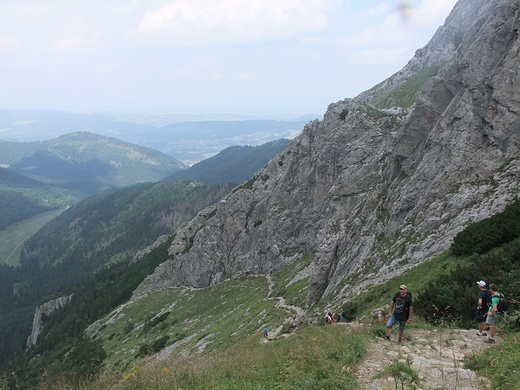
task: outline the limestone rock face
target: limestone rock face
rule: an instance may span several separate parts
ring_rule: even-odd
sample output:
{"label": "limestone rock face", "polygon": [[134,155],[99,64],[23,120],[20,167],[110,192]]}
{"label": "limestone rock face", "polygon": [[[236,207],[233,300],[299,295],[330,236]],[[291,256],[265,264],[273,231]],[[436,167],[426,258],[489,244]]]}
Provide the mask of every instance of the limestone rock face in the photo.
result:
{"label": "limestone rock face", "polygon": [[54,311],[63,307],[69,303],[72,298],[72,296],[62,297],[47,302],[37,307],[35,313],[33,321],[33,325],[31,334],[28,338],[27,342],[27,346],[30,347],[36,345],[40,334],[44,326],[44,316],[48,316]]}
{"label": "limestone rock face", "polygon": [[[328,295],[349,297],[349,291],[388,279],[448,248],[456,234],[469,224],[499,212],[518,195],[520,176],[520,64],[518,35],[520,0],[460,1],[429,43],[400,71],[382,83],[353,99],[348,99],[329,105],[323,120],[309,123],[299,137],[248,182],[238,187],[226,199],[202,212],[191,222],[177,232],[170,248],[171,259],[161,265],[134,293],[134,298],[158,288],[179,285],[202,287],[212,285],[247,269],[259,273],[267,273],[309,254],[315,254],[307,301],[309,305]],[[412,84],[421,87],[405,96]],[[405,104],[413,96],[412,104]]]}

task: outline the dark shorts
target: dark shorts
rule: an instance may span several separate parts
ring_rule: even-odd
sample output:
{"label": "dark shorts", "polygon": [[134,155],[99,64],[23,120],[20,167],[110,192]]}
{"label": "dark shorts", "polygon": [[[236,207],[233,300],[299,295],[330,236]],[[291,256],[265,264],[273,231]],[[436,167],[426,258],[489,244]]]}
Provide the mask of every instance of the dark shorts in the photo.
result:
{"label": "dark shorts", "polygon": [[475,319],[477,323],[481,323],[486,321],[486,317],[488,312],[488,309],[487,308],[483,308],[481,309],[477,309],[476,311],[476,315]]}

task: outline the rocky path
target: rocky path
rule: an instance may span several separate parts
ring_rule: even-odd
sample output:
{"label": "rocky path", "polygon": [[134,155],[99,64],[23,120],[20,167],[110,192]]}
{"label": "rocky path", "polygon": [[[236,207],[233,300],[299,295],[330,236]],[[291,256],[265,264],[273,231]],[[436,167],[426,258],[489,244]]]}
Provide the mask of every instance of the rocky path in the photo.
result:
{"label": "rocky path", "polygon": [[[455,389],[462,390],[491,388],[485,378],[478,377],[473,371],[464,368],[463,360],[467,355],[480,354],[490,345],[484,343],[485,338],[476,336],[476,330],[451,330],[431,331],[419,329],[410,329],[405,332],[406,341],[403,346],[397,344],[395,338],[389,341],[383,338],[376,340],[370,344],[364,361],[357,366],[355,372],[362,389],[376,389],[380,390],[401,388],[428,389]],[[398,367],[405,374],[401,377],[403,384],[399,378],[399,374],[394,370],[394,377],[389,371]],[[416,374],[418,380],[414,383],[410,380],[411,376],[405,372]]]}
{"label": "rocky path", "polygon": [[[274,299],[278,301],[276,306],[285,309],[290,312],[296,312],[297,318],[301,318],[305,315],[305,311],[301,308],[296,306],[287,305],[285,298],[281,297],[271,297],[274,287],[274,282],[271,275],[267,274],[266,276],[268,283],[269,293],[266,299]],[[285,323],[291,322],[295,321],[292,316],[286,319],[282,325],[280,325],[277,329],[270,331],[269,336],[270,339],[277,337],[280,333]],[[268,340],[263,339],[263,342],[266,342]]]}
{"label": "rocky path", "polygon": [[[487,390],[492,388],[486,378],[479,377],[475,372],[464,368],[463,360],[467,356],[475,354],[481,354],[490,346],[484,342],[485,337],[478,337],[475,330],[449,329],[435,330],[413,329],[406,329],[404,345],[398,345],[395,330],[391,341],[381,338],[376,339],[369,344],[363,362],[357,365],[354,371],[362,390],[390,390],[401,389],[434,390]],[[298,318],[305,317],[305,311],[299,307],[287,305],[284,298],[271,296],[274,289],[274,283],[270,275],[266,275],[269,288],[268,299],[278,300],[277,306],[297,314]],[[336,323],[331,326],[345,326],[347,332],[361,329],[365,325],[358,323]],[[269,333],[269,339],[277,338],[282,329],[283,325]],[[286,319],[285,323],[292,321],[291,317]],[[262,342],[269,341],[263,338]]]}

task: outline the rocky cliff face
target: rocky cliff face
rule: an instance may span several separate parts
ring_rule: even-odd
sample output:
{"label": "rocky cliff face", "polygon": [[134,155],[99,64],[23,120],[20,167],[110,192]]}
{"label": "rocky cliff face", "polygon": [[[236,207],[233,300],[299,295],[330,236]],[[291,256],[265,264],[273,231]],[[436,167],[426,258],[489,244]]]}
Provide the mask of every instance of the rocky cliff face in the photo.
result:
{"label": "rocky cliff face", "polygon": [[37,307],[35,313],[33,320],[32,332],[27,341],[27,346],[30,347],[35,346],[42,331],[44,326],[44,316],[48,317],[53,312],[63,307],[69,303],[72,298],[72,294],[71,296],[61,297],[47,302]]}
{"label": "rocky cliff face", "polygon": [[171,259],[160,266],[134,293],[135,299],[148,291],[175,285],[208,286],[248,269],[258,273],[267,273],[309,254],[315,254],[307,299],[309,305],[328,295],[347,296],[349,291],[385,280],[445,250],[455,235],[466,226],[502,210],[519,193],[520,167],[520,65],[518,36],[520,0],[460,1],[429,43],[399,72],[360,96],[330,105],[322,120],[309,123],[300,136],[262,170],[218,204],[207,209],[177,233],[169,251]]}

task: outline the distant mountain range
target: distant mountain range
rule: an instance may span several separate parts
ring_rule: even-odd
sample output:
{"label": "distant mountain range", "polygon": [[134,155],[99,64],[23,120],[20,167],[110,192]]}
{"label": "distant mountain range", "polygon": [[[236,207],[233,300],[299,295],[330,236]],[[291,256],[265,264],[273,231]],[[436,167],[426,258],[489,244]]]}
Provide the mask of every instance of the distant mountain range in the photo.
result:
{"label": "distant mountain range", "polygon": [[124,142],[114,138],[83,132],[76,132],[48,141],[23,143],[0,141],[0,176],[2,180],[0,184],[0,230],[10,225],[43,212],[73,204],[84,197],[105,191],[145,182],[156,182],[173,173],[188,167],[170,156],[152,149]]}
{"label": "distant mountain range", "polygon": [[20,221],[47,211],[71,205],[84,197],[105,191],[145,182],[151,182],[192,179],[208,184],[240,183],[250,178],[255,172],[263,167],[277,154],[284,150],[289,141],[283,139],[255,147],[249,146],[234,146],[226,149],[220,153],[189,168],[170,156],[152,149],[124,142],[114,138],[85,132],[75,132],[47,141],[25,143],[0,141],[0,230]]}
{"label": "distant mountain range", "polygon": [[292,139],[301,132],[305,124],[318,117],[313,115],[287,120],[214,120],[196,120],[197,116],[147,115],[128,115],[107,113],[87,114],[37,110],[0,110],[0,139],[8,141],[26,142],[50,140],[71,132],[84,131],[117,138],[123,141],[156,149],[190,165],[216,154],[229,146],[257,146],[283,138]]}
{"label": "distant mountain range", "polygon": [[254,147],[250,146],[233,146],[225,149],[215,156],[211,157],[196,164],[186,170],[176,172],[166,178],[162,181],[189,179],[197,180],[207,184],[241,183],[247,180],[258,170],[262,168],[275,156],[286,148],[290,141],[285,139],[279,140],[266,143],[266,144]]}
{"label": "distant mountain range", "polygon": [[24,143],[0,141],[0,165],[28,177],[47,183],[61,184],[65,183],[94,182],[103,184],[108,188],[121,187],[141,182],[152,182],[157,181],[169,174],[187,168],[181,162],[165,154],[152,149],[121,141],[115,138],[84,132],[74,132],[49,141]]}

